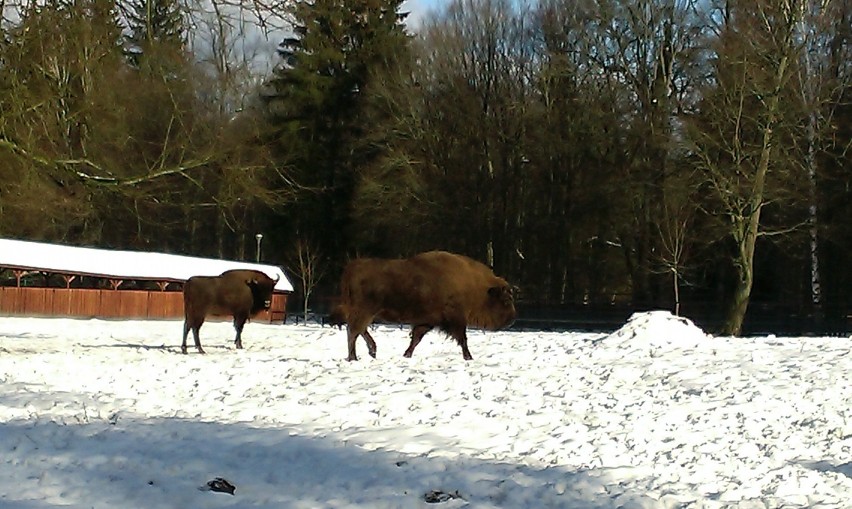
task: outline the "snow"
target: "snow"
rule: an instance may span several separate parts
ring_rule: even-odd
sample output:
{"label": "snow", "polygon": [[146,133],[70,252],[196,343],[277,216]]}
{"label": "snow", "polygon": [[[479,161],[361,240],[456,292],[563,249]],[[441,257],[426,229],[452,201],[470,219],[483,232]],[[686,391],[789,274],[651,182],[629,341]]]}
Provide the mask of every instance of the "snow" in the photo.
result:
{"label": "snow", "polygon": [[231,269],[251,269],[263,272],[273,279],[279,278],[274,290],[284,292],[293,292],[293,287],[281,268],[276,266],[228,260],[193,257],[163,253],[132,251],[119,251],[7,239],[0,239],[0,267],[38,270],[61,273],[79,273],[87,275],[125,279],[184,281],[195,275],[214,276]]}
{"label": "snow", "polygon": [[[244,350],[234,350],[230,322],[208,322],[200,331],[208,355],[179,354],[180,321],[120,321],[0,317],[0,508],[29,509],[52,507],[237,508],[563,508],[567,509],[852,508],[852,358],[849,338],[795,337],[730,338],[709,336],[688,320],[664,312],[638,313],[613,334],[520,331],[468,332],[474,361],[464,362],[459,347],[437,333],[428,334],[411,359],[401,357],[408,342],[405,328],[377,326],[378,359],[370,359],[361,340],[359,362],[346,362],[345,332],[316,324],[284,325],[249,323],[244,332]],[[237,487],[234,495],[209,490],[206,483],[220,476]]]}

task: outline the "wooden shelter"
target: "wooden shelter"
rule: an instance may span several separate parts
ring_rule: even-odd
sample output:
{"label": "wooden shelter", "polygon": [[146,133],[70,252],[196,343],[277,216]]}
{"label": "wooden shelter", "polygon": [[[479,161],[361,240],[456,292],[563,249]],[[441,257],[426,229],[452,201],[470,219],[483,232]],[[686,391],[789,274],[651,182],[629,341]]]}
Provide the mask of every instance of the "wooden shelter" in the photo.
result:
{"label": "wooden shelter", "polygon": [[162,253],[108,250],[5,239],[0,239],[0,275],[5,275],[0,280],[0,315],[51,316],[99,318],[168,319],[183,318],[182,284],[190,277],[196,275],[214,276],[231,269],[254,269],[278,279],[269,311],[263,312],[254,319],[270,322],[283,322],[286,318],[286,304],[293,287],[281,268],[276,266],[235,261],[183,256]]}

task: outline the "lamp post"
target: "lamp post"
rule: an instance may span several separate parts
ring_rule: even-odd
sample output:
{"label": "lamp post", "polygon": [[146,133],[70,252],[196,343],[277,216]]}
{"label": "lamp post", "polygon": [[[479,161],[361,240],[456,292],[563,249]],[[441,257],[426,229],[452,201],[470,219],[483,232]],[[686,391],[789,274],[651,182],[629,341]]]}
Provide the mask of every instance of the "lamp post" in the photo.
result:
{"label": "lamp post", "polygon": [[263,236],[261,233],[257,233],[255,237],[257,242],[256,253],[256,260],[259,264],[260,261],[261,255],[261,243]]}

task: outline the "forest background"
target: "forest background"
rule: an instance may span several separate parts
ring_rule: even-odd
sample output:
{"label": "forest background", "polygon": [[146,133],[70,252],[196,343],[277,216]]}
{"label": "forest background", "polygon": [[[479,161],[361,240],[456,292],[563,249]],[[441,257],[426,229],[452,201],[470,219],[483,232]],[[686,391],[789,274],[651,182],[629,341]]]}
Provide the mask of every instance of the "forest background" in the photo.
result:
{"label": "forest background", "polygon": [[799,316],[813,332],[848,330],[852,287],[852,197],[850,151],[852,136],[852,0],[455,0],[408,27],[400,0],[37,0],[0,0],[0,237],[260,261],[286,266],[318,308],[334,297],[342,265],[354,256],[404,256],[428,249],[447,249],[485,261],[519,288],[518,303],[529,311],[657,307],[715,320],[719,332],[740,334],[751,313],[768,309],[777,316]]}

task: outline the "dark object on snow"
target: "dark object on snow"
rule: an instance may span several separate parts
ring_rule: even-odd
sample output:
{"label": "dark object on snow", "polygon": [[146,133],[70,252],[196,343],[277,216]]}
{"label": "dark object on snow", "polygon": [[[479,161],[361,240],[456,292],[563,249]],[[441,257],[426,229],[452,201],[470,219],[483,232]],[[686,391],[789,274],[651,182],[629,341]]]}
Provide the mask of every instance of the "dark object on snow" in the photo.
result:
{"label": "dark object on snow", "polygon": [[236,487],[231,483],[225,479],[220,477],[219,477],[207,482],[207,489],[210,491],[226,493],[233,495],[235,495],[235,491]]}
{"label": "dark object on snow", "polygon": [[446,502],[453,499],[464,499],[457,490],[451,493],[448,493],[441,490],[432,490],[424,495],[425,502],[430,503],[441,503]]}
{"label": "dark object on snow", "polygon": [[207,315],[232,315],[236,332],[235,345],[238,350],[242,348],[241,335],[245,322],[251,317],[263,310],[268,310],[271,305],[273,289],[277,282],[262,272],[251,270],[229,270],[216,277],[202,276],[193,276],[186,281],[183,290],[185,319],[181,352],[187,353],[186,343],[188,332],[192,330],[196,347],[199,353],[204,353],[199,338],[199,330]]}
{"label": "dark object on snow", "polygon": [[387,322],[411,325],[411,341],[403,356],[410,357],[425,334],[434,328],[438,328],[454,339],[461,346],[464,360],[472,359],[467,343],[466,328],[472,326],[490,330],[502,329],[512,324],[516,316],[512,287],[485,265],[465,256],[442,251],[431,251],[405,259],[355,259],[347,264],[340,282],[340,304],[333,309],[329,318],[330,324],[347,324],[348,361],[357,360],[355,343],[359,334],[365,338],[370,356],[376,357],[376,345],[367,328],[376,318]]}

